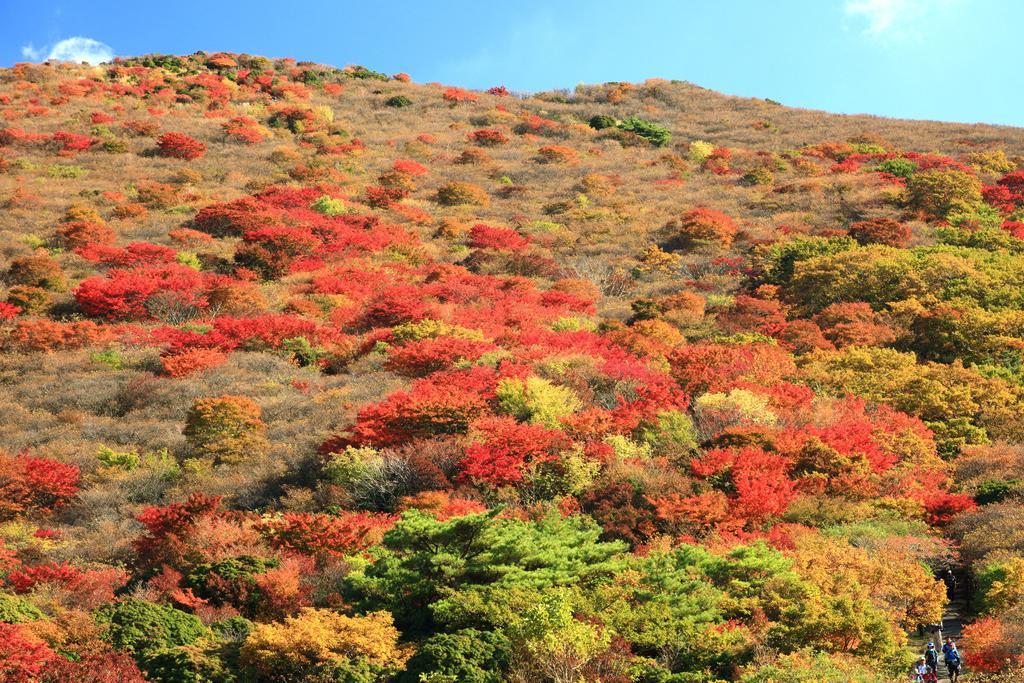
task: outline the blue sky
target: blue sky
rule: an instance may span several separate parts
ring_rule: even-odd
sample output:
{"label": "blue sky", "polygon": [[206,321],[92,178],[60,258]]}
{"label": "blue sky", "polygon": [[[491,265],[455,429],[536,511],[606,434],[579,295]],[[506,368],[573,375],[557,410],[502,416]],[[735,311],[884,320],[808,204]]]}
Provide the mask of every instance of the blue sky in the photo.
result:
{"label": "blue sky", "polygon": [[772,98],[785,104],[839,112],[1024,126],[1024,69],[1020,69],[1020,29],[1024,24],[1024,2],[1017,0],[593,0],[518,0],[500,3],[462,0],[329,1],[217,2],[212,0],[49,2],[37,0],[0,0],[0,66],[55,57],[69,58],[227,50],[342,65],[356,63],[387,72],[408,71],[415,80],[484,88],[501,83],[514,90],[533,91],[605,81],[638,81],[650,77],[679,79],[731,94]]}

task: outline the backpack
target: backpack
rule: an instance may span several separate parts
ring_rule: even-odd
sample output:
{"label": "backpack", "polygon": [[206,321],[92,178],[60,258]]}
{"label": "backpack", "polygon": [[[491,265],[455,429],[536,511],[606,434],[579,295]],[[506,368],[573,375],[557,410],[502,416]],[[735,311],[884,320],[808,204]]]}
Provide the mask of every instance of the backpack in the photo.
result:
{"label": "backpack", "polygon": [[925,655],[926,659],[926,664],[933,668],[937,668],[938,662],[938,655],[937,650],[931,649],[926,651]]}

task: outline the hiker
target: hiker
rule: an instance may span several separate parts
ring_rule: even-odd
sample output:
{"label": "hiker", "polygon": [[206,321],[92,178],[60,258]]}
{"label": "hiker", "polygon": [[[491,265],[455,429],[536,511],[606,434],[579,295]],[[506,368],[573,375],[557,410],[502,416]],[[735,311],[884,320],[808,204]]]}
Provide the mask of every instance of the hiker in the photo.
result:
{"label": "hiker", "polygon": [[956,577],[951,569],[946,569],[941,576],[945,584],[947,593],[947,600],[954,600],[956,589]]}
{"label": "hiker", "polygon": [[929,668],[926,663],[926,659],[923,655],[913,669],[914,679],[915,683],[924,683],[926,679],[925,678],[929,672]]}
{"label": "hiker", "polygon": [[935,647],[934,642],[928,642],[927,649],[924,655],[925,661],[928,667],[932,668],[934,670],[938,669],[939,654]]}
{"label": "hiker", "polygon": [[951,683],[957,683],[962,665],[962,661],[955,642],[951,637],[948,637],[942,648],[944,661],[948,672]]}

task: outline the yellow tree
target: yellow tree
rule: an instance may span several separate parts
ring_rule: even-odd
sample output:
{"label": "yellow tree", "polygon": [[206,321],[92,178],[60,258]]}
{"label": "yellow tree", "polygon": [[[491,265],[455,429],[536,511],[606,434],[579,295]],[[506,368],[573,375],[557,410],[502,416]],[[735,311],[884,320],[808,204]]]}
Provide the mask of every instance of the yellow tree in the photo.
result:
{"label": "yellow tree", "polygon": [[305,608],[298,615],[286,618],[283,623],[256,624],[240,650],[241,661],[266,680],[277,681],[300,680],[321,674],[350,680],[371,682],[384,679],[401,669],[413,652],[398,643],[400,634],[394,626],[391,614],[385,611],[373,612],[363,616],[350,617],[327,609]]}
{"label": "yellow tree", "polygon": [[194,401],[188,413],[183,432],[189,445],[196,454],[217,464],[235,464],[259,455],[266,451],[269,445],[265,437],[266,427],[261,418],[261,410],[253,400],[243,396],[227,396],[199,398]]}

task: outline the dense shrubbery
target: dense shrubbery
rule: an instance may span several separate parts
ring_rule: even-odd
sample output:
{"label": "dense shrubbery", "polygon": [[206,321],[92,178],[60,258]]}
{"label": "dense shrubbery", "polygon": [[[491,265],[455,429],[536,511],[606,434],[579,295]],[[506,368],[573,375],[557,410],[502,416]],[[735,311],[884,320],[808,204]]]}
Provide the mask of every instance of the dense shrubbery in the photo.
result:
{"label": "dense shrubbery", "polygon": [[[12,227],[1,235],[0,348],[4,360],[0,468],[0,678],[31,683],[109,681],[677,682],[892,681],[905,673],[907,633],[941,615],[945,592],[933,576],[962,561],[978,586],[964,650],[973,671],[1009,676],[1024,659],[1022,620],[1024,454],[1024,140],[1008,129],[986,129],[984,148],[961,128],[797,114],[773,105],[771,118],[681,83],[611,83],[528,97],[412,82],[406,75],[216,53],[127,59],[100,67],[17,65],[0,80],[0,170],[10,190],[0,201]],[[670,131],[705,130],[712,140],[672,139]]]}

